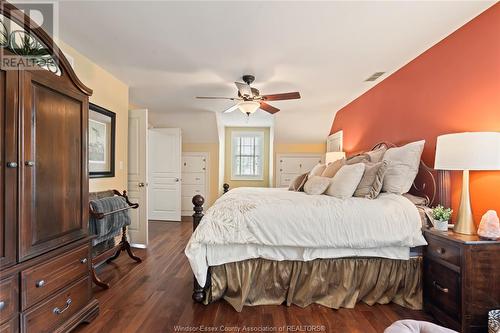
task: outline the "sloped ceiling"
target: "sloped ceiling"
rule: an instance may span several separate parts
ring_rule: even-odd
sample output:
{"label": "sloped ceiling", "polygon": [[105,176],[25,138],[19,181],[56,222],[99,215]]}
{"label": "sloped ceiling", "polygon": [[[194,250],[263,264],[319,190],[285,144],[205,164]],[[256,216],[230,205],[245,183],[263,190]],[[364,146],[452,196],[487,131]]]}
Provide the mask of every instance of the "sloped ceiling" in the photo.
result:
{"label": "sloped ceiling", "polygon": [[[237,93],[233,83],[246,73],[254,74],[256,78],[254,85],[264,93],[301,91],[302,100],[273,102],[274,106],[283,110],[275,116],[276,143],[312,143],[323,142],[328,134],[335,112],[374,85],[492,5],[495,1],[422,1],[380,2],[376,1],[300,2],[184,1],[61,1],[60,6],[60,38],[81,52],[130,86],[130,103],[149,108],[151,121],[154,126],[177,126],[183,128],[183,138],[193,142],[217,142],[217,131],[214,112],[220,112],[231,105],[231,101],[210,101],[193,99],[196,95],[233,96]],[[388,72],[376,82],[363,82],[376,71]],[[247,124],[246,116],[241,113],[241,126]]]}

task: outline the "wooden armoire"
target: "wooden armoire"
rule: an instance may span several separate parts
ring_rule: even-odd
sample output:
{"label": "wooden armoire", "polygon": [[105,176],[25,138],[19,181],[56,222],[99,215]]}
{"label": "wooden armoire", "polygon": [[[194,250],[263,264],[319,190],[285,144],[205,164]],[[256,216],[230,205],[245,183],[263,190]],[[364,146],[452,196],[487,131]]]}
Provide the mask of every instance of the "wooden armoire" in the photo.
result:
{"label": "wooden armoire", "polygon": [[13,27],[36,43],[32,43],[46,48],[49,65],[11,67],[13,62],[5,63],[3,59],[19,59],[21,50],[13,46],[5,46],[0,50],[2,65],[0,72],[0,139],[1,143],[0,192],[0,332],[68,332],[80,323],[94,319],[99,313],[98,303],[93,296],[90,273],[90,238],[88,234],[88,173],[87,150],[88,100],[92,92],[79,81],[67,60],[48,35],[20,11],[5,1],[0,0],[0,20],[8,27]]}

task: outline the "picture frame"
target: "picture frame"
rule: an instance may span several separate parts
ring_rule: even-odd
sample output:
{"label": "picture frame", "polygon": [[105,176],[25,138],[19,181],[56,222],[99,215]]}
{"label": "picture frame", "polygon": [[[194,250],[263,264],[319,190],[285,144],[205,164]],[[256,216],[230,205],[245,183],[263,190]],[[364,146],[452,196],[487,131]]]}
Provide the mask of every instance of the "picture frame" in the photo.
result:
{"label": "picture frame", "polygon": [[111,111],[92,103],[89,103],[88,153],[89,173],[89,178],[96,178],[115,177],[115,146],[116,124],[116,114]]}

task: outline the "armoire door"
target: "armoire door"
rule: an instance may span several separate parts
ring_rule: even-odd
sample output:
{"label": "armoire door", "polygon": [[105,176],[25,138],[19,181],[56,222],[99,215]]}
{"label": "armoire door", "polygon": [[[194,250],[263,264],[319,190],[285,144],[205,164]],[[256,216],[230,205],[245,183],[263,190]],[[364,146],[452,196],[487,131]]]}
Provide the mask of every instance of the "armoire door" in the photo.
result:
{"label": "armoire door", "polygon": [[17,151],[18,99],[18,71],[12,70],[0,70],[0,136],[1,150],[0,159],[1,163],[0,172],[0,268],[4,268],[12,265],[16,263],[16,232],[17,218],[16,214],[17,200],[17,183],[18,161]]}
{"label": "armoire door", "polygon": [[87,139],[88,101],[84,95],[58,82],[60,78],[47,71],[23,71],[21,76],[22,84],[22,136],[20,172],[22,177],[21,184],[20,237],[19,255],[21,261],[86,236],[88,225],[88,185],[88,172],[86,144]]}

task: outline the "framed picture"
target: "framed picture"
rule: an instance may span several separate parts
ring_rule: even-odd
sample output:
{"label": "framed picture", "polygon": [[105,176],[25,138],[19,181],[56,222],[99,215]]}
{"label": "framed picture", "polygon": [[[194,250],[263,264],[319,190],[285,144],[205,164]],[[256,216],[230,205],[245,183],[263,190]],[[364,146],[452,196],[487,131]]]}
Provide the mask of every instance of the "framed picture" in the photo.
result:
{"label": "framed picture", "polygon": [[89,131],[88,135],[89,141],[88,149],[89,169],[89,174],[90,178],[115,177],[115,137],[116,115],[115,113],[91,103],[89,105]]}

